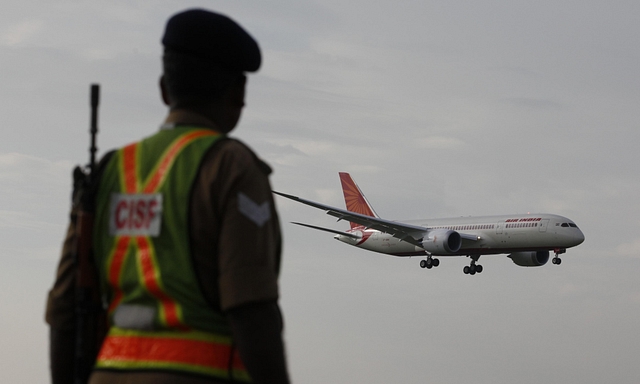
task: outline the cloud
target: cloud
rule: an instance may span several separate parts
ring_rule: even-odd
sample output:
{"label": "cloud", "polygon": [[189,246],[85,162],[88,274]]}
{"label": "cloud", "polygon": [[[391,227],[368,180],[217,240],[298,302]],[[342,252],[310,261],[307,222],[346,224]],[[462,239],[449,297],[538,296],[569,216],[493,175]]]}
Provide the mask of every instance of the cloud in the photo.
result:
{"label": "cloud", "polygon": [[301,140],[281,138],[271,144],[277,145],[283,148],[287,148],[289,153],[310,156],[329,155],[336,150],[336,145],[328,141],[312,140]]}
{"label": "cloud", "polygon": [[542,109],[549,110],[547,109],[557,110],[561,110],[565,108],[563,104],[550,100],[544,99],[521,97],[510,98],[504,99],[506,103],[510,104],[517,107],[520,107],[536,109]]}
{"label": "cloud", "polygon": [[616,247],[616,253],[619,255],[629,257],[633,257],[635,258],[640,257],[640,239],[637,239],[631,242],[624,243]]}
{"label": "cloud", "polygon": [[6,210],[0,210],[0,229],[17,229],[38,230],[57,229],[58,226],[39,219],[37,217],[30,213]]}
{"label": "cloud", "polygon": [[117,53],[113,50],[101,49],[88,49],[80,53],[81,57],[89,61],[109,60],[113,60],[117,57]]}
{"label": "cloud", "polygon": [[65,177],[70,175],[72,164],[68,161],[53,161],[46,159],[14,152],[12,153],[0,153],[0,180],[12,182],[21,181],[29,181],[38,182],[40,177],[46,177],[50,181],[54,181],[59,180],[59,177],[64,174]]}
{"label": "cloud", "polygon": [[15,46],[22,45],[43,30],[45,24],[40,20],[26,20],[16,24],[12,25],[5,29],[5,30],[0,36],[0,45],[7,46]]}
{"label": "cloud", "polygon": [[[72,164],[67,161],[55,161],[17,153],[0,154],[0,208],[3,218],[0,222],[0,226],[15,221],[20,228],[29,228],[41,221],[52,221],[62,216],[69,205],[60,202],[69,202],[69,192],[71,185],[71,174]],[[56,202],[52,206],[51,202]]]}
{"label": "cloud", "polygon": [[429,137],[419,138],[413,141],[413,145],[417,148],[426,149],[437,149],[446,150],[459,149],[467,145],[465,142],[459,139],[451,137],[437,136],[433,136]]}

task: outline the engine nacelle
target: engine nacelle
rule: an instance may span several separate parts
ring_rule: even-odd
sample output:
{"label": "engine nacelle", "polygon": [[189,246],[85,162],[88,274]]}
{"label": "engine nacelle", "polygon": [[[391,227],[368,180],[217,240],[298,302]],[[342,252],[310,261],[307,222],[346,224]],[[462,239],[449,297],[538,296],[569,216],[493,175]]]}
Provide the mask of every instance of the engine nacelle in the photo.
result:
{"label": "engine nacelle", "polygon": [[441,254],[454,253],[460,250],[462,243],[461,237],[459,233],[455,231],[446,229],[436,229],[434,230],[430,230],[425,236],[422,241],[422,246],[427,252],[435,254]]}
{"label": "engine nacelle", "polygon": [[507,256],[516,264],[520,266],[524,266],[528,267],[535,266],[540,266],[544,265],[548,262],[549,258],[549,251],[530,251],[526,252],[516,252]]}

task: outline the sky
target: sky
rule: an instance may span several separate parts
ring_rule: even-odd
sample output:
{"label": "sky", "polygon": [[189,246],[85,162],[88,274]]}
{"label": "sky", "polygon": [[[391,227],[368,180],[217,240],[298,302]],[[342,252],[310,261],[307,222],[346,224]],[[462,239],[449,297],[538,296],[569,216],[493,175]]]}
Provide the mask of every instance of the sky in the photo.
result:
{"label": "sky", "polygon": [[289,370],[294,383],[569,383],[639,383],[640,323],[640,209],[639,192],[640,58],[640,4],[636,1],[481,1],[290,1],[174,1],[6,0],[0,17],[0,119],[3,123],[0,144],[0,315],[0,381],[35,383],[48,382],[48,329],[43,320],[46,294],[52,284],[68,216],[72,167],[88,160],[89,84],[101,83],[99,154],[154,133],[167,113],[158,94],[162,34],[167,17],[188,7],[202,7],[228,14],[246,28],[262,46],[263,65],[258,73],[249,75],[247,105],[234,136],[244,141],[275,169],[271,177],[273,189],[339,207],[344,205],[337,172],[349,171],[380,216],[395,220],[539,212],[560,214],[574,220],[585,234],[586,242],[564,254],[562,266],[518,267],[503,255],[482,257],[483,274],[472,276],[462,274],[467,258],[442,258],[438,269],[421,270],[418,258],[398,258],[369,252],[334,241],[329,234],[289,224],[294,220],[344,231],[349,226],[313,208],[276,198],[285,240],[280,285]]}

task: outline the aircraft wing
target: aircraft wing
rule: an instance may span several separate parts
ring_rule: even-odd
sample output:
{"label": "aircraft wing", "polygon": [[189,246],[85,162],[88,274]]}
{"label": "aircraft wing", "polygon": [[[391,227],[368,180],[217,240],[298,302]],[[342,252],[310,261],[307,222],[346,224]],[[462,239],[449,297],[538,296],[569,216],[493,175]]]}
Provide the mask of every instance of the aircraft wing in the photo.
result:
{"label": "aircraft wing", "polygon": [[412,225],[383,219],[356,213],[304,199],[294,196],[274,191],[273,193],[300,203],[324,210],[329,215],[336,217],[340,220],[346,220],[360,224],[366,227],[378,230],[390,234],[394,237],[405,241],[422,248],[421,240],[429,229],[425,227]]}

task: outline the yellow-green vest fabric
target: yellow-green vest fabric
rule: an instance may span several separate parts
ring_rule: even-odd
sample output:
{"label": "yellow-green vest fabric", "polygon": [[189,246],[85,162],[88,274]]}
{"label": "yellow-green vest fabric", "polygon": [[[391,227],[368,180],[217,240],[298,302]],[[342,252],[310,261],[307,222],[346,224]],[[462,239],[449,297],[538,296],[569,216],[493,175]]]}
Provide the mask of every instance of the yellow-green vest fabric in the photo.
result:
{"label": "yellow-green vest fabric", "polygon": [[191,190],[203,157],[215,142],[223,136],[212,130],[193,127],[177,127],[169,130],[163,130],[148,138],[118,150],[109,161],[101,178],[97,195],[93,247],[103,289],[107,294],[110,330],[97,360],[97,368],[133,370],[159,369],[199,374],[225,379],[249,381],[249,377],[233,348],[229,326],[223,315],[208,304],[198,284],[190,251],[189,234],[189,203]]}

